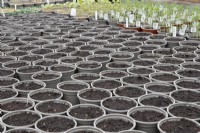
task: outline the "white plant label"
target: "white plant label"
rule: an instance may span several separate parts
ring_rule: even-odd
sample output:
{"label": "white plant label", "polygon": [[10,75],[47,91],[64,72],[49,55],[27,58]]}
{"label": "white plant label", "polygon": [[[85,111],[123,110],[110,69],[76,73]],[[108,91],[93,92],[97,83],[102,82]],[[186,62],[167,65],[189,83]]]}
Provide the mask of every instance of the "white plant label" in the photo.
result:
{"label": "white plant label", "polygon": [[15,12],[17,9],[17,5],[15,3]]}
{"label": "white plant label", "polygon": [[133,16],[135,15],[131,14],[129,16],[129,23],[133,23],[134,17]]}
{"label": "white plant label", "polygon": [[48,5],[50,4],[49,0],[46,0]]}
{"label": "white plant label", "polygon": [[104,14],[104,20],[108,20],[108,14]]}
{"label": "white plant label", "polygon": [[127,12],[127,16],[131,15],[131,12]]}
{"label": "white plant label", "polygon": [[95,19],[97,22],[98,18],[98,13],[99,12],[95,11]]}
{"label": "white plant label", "polygon": [[120,16],[119,18],[119,22],[124,22],[124,17]]}
{"label": "white plant label", "polygon": [[100,19],[103,19],[104,16],[102,11],[100,11],[99,14],[98,14]]}
{"label": "white plant label", "polygon": [[177,31],[176,25],[175,27],[174,25],[172,31],[173,29],[173,37],[176,37]]}
{"label": "white plant label", "polygon": [[116,12],[116,18],[119,18],[120,17],[120,13],[118,12]]}
{"label": "white plant label", "polygon": [[184,29],[180,29],[179,31],[179,35],[184,36],[185,34],[185,30]]}
{"label": "white plant label", "polygon": [[114,16],[115,14],[116,13],[112,10],[111,12],[111,16]]}
{"label": "white plant label", "polygon": [[152,22],[152,18],[149,17],[148,20],[148,24],[150,24],[151,26]]}
{"label": "white plant label", "polygon": [[3,18],[4,16],[5,18],[5,14],[2,8],[1,10]]}
{"label": "white plant label", "polygon": [[141,27],[141,25],[140,21],[136,21],[136,27]]}
{"label": "white plant label", "polygon": [[3,8],[4,6],[4,0],[1,0],[2,6]]}
{"label": "white plant label", "polygon": [[191,30],[192,33],[195,33],[196,31],[196,27],[192,27]]}
{"label": "white plant label", "polygon": [[129,27],[129,21],[127,17],[126,20],[126,25],[124,26]]}
{"label": "white plant label", "polygon": [[163,18],[161,16],[159,19],[160,22],[163,22]]}
{"label": "white plant label", "polygon": [[73,16],[76,16],[76,9],[75,8],[71,8],[71,14],[69,15]]}
{"label": "white plant label", "polygon": [[145,22],[145,16],[144,13],[141,17],[141,22]]}
{"label": "white plant label", "polygon": [[187,29],[187,25],[185,24],[181,27],[185,30]]}
{"label": "white plant label", "polygon": [[158,29],[158,23],[153,23],[153,29]]}

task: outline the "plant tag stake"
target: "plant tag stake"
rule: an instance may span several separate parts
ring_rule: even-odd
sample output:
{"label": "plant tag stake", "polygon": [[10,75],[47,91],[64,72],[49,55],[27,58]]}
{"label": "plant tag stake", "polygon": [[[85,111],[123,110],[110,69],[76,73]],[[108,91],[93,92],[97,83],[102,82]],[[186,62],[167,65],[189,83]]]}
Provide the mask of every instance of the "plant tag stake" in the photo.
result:
{"label": "plant tag stake", "polygon": [[128,27],[129,25],[128,26],[129,22],[127,17],[126,19],[126,25],[124,26]]}
{"label": "plant tag stake", "polygon": [[75,8],[71,8],[71,14],[69,15],[73,16],[76,16],[76,9]]}
{"label": "plant tag stake", "polygon": [[3,8],[4,6],[4,0],[1,0],[2,6]]}
{"label": "plant tag stake", "polygon": [[195,33],[196,31],[196,27],[192,27],[191,30],[192,33]]}
{"label": "plant tag stake", "polygon": [[153,23],[153,29],[158,29],[158,23]]}
{"label": "plant tag stake", "polygon": [[150,24],[151,26],[152,22],[152,18],[149,17],[148,20],[148,24]]}
{"label": "plant tag stake", "polygon": [[116,18],[119,18],[120,17],[120,13],[118,12],[116,12]]}
{"label": "plant tag stake", "polygon": [[2,8],[1,10],[3,18],[4,16],[5,18],[5,14]]}
{"label": "plant tag stake", "polygon": [[50,4],[49,0],[46,0],[48,5]]}
{"label": "plant tag stake", "polygon": [[140,27],[141,25],[140,21],[136,21],[136,27]]}
{"label": "plant tag stake", "polygon": [[173,26],[173,37],[176,37],[176,30],[177,32],[176,28],[177,30],[176,26]]}
{"label": "plant tag stake", "polygon": [[115,14],[113,10],[111,12],[111,16],[114,16]]}
{"label": "plant tag stake", "polygon": [[145,22],[145,16],[144,13],[141,17],[141,22]]}
{"label": "plant tag stake", "polygon": [[17,5],[15,3],[15,12],[17,9]]}
{"label": "plant tag stake", "polygon": [[99,12],[95,11],[95,19],[97,22],[98,18],[98,13]]}
{"label": "plant tag stake", "polygon": [[104,14],[104,20],[108,20],[108,14]]}

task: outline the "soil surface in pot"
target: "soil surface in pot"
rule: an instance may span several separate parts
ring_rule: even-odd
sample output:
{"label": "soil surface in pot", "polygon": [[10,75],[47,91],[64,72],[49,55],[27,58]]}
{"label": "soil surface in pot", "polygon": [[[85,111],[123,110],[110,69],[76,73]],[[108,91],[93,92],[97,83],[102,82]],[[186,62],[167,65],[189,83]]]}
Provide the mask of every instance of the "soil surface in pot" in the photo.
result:
{"label": "soil surface in pot", "polygon": [[46,55],[45,58],[50,59],[57,59],[61,58],[65,56],[68,56],[64,53],[55,53],[51,55]]}
{"label": "soil surface in pot", "polygon": [[19,60],[24,60],[32,62],[43,58],[42,56],[38,55],[29,55],[25,56]]}
{"label": "soil surface in pot", "polygon": [[3,132],[4,130],[4,129],[0,124],[0,132]]}
{"label": "soil surface in pot", "polygon": [[102,110],[96,107],[91,107],[93,106],[89,107],[79,107],[81,106],[74,108],[70,110],[69,114],[74,117],[76,118],[83,119],[92,119],[97,118],[103,115],[103,114]]}
{"label": "soil surface in pot", "polygon": [[61,61],[65,63],[72,63],[73,64],[83,60],[81,57],[77,57],[75,58],[70,58],[62,59]]}
{"label": "soil surface in pot", "polygon": [[114,98],[110,98],[106,100],[102,103],[104,107],[114,110],[127,110],[131,108],[136,106],[136,103],[132,101],[125,100],[121,98],[116,98],[112,99]]}
{"label": "soil surface in pot", "polygon": [[144,122],[156,122],[161,120],[165,118],[165,115],[159,112],[152,110],[144,110],[140,111],[137,111],[129,115],[133,118],[133,119]]}
{"label": "soil surface in pot", "polygon": [[42,67],[38,66],[29,66],[22,69],[19,69],[18,72],[25,73],[33,73],[38,72],[44,70]]}
{"label": "soil surface in pot", "polygon": [[51,118],[47,118],[43,120],[42,120],[37,124],[38,128],[44,131],[49,132],[63,132],[74,127],[75,125],[73,121],[73,120],[67,118],[59,117],[53,117]]}
{"label": "soil surface in pot", "polygon": [[94,57],[88,59],[88,60],[100,62],[107,61],[111,59],[107,56],[96,56]]}
{"label": "soil surface in pot", "polygon": [[123,78],[123,81],[129,84],[144,84],[150,82],[150,80],[146,78],[139,75],[137,76],[127,77]]}
{"label": "soil surface in pot", "polygon": [[35,54],[44,55],[45,54],[52,53],[52,50],[51,49],[47,49],[43,48],[44,49],[38,49],[36,52],[35,50],[31,53]]}
{"label": "soil surface in pot", "polygon": [[196,57],[196,55],[195,54],[185,53],[179,53],[175,55],[175,57],[183,59],[191,59]]}
{"label": "soil surface in pot", "polygon": [[116,118],[112,119],[111,117],[111,119],[107,119],[100,122],[96,125],[96,126],[104,131],[111,132],[117,132],[125,130],[128,130],[132,128],[133,126],[133,124],[131,122],[123,120],[124,119]]}
{"label": "soil surface in pot", "polygon": [[171,96],[175,99],[179,101],[188,102],[200,102],[200,94],[195,92],[189,91],[190,90],[186,91],[180,91],[172,94]]}
{"label": "soil surface in pot", "polygon": [[129,69],[130,72],[136,74],[149,74],[155,72],[153,70],[146,68],[138,68],[136,67],[132,69]]}
{"label": "soil surface in pot", "polygon": [[163,123],[160,127],[162,130],[168,133],[174,133],[172,132],[181,133],[196,133],[200,131],[200,127],[196,125],[196,124],[185,119],[181,119],[180,121],[170,121]]}
{"label": "soil surface in pot", "polygon": [[152,86],[148,86],[147,89],[155,92],[161,92],[166,93],[167,92],[171,92],[177,89],[172,85],[168,86],[162,85],[150,85]]}
{"label": "soil surface in pot", "polygon": [[88,51],[76,51],[76,52],[71,55],[73,56],[86,57],[92,54]]}
{"label": "soil surface in pot", "polygon": [[145,91],[137,88],[136,87],[132,87],[126,86],[127,87],[123,87],[123,89],[118,89],[116,90],[116,94],[120,96],[124,96],[132,98],[136,97],[140,97],[140,96],[145,94]]}
{"label": "soil surface in pot", "polygon": [[113,62],[108,65],[108,66],[112,68],[124,68],[122,69],[127,68],[132,66],[130,64],[126,64],[122,62],[123,63],[118,62],[120,63]]}
{"label": "soil surface in pot", "polygon": [[176,64],[178,65],[184,62],[185,61],[181,60],[171,57],[166,57],[168,58],[163,58],[159,60],[161,63],[165,63]]}
{"label": "soil surface in pot", "polygon": [[16,95],[16,92],[15,92],[11,90],[0,90],[0,99],[6,99],[12,97]]}
{"label": "soil surface in pot", "polygon": [[138,60],[133,62],[134,65],[143,66],[151,66],[155,64],[156,64],[156,62],[149,60]]}
{"label": "soil surface in pot", "polygon": [[62,112],[67,111],[67,110],[70,106],[67,104],[59,102],[50,101],[48,102],[47,102],[40,104],[37,108],[38,111],[46,113],[58,113]]}
{"label": "soil surface in pot", "polygon": [[154,66],[155,69],[162,71],[166,71],[167,72],[171,71],[175,71],[179,69],[177,66],[171,65],[163,65],[165,66],[160,65],[158,66]]}
{"label": "soil surface in pot", "polygon": [[126,73],[118,71],[112,71],[104,73],[101,75],[109,78],[120,78],[127,75],[126,74]]}
{"label": "soil surface in pot", "polygon": [[177,105],[179,106],[175,106],[169,110],[170,113],[177,117],[182,117],[186,118],[195,119],[200,118],[200,109],[196,107],[189,106],[185,105],[187,106],[181,105]]}
{"label": "soil surface in pot", "polygon": [[27,102],[13,101],[11,102],[9,102],[0,104],[0,108],[7,111],[11,111],[22,110],[30,108],[32,105],[30,102],[25,103]]}
{"label": "soil surface in pot", "polygon": [[82,74],[74,77],[75,79],[80,80],[96,80],[100,78],[100,76],[88,73],[86,74]]}
{"label": "soil surface in pot", "polygon": [[5,123],[9,125],[16,126],[22,126],[34,124],[39,118],[40,120],[40,117],[36,114],[28,112],[20,112],[20,113],[10,116],[3,120],[4,122]]}
{"label": "soil surface in pot", "polygon": [[143,105],[146,105],[160,107],[166,107],[173,103],[169,98],[161,97],[163,96],[160,96],[156,97],[146,98],[140,101]]}
{"label": "soil surface in pot", "polygon": [[107,49],[109,50],[103,49],[101,50],[95,51],[95,54],[100,54],[107,55],[111,53],[112,52],[114,52],[110,49],[111,50]]}
{"label": "soil surface in pot", "polygon": [[84,84],[80,84],[76,83],[78,84],[65,84],[60,86],[60,88],[64,90],[75,91],[81,90],[87,88],[88,88],[88,86]]}
{"label": "soil surface in pot", "polygon": [[188,69],[184,70],[186,71],[182,71],[178,72],[179,75],[187,77],[200,77],[200,71]]}
{"label": "soil surface in pot", "polygon": [[198,64],[199,65],[195,64],[189,64],[182,66],[187,69],[195,69],[200,70],[200,65]]}
{"label": "soil surface in pot", "polygon": [[20,130],[10,131],[10,133],[37,133],[39,132],[27,130],[23,129],[25,130]]}
{"label": "soil surface in pot", "polygon": [[14,51],[8,54],[11,56],[13,56],[17,57],[25,55],[29,54],[28,53],[24,51]]}
{"label": "soil surface in pot", "polygon": [[60,66],[53,66],[52,65],[51,70],[61,72],[70,71],[74,70],[74,68],[66,66],[62,66],[64,65]]}
{"label": "soil surface in pot", "polygon": [[41,61],[34,64],[39,65],[46,66],[46,67],[56,64],[58,64],[58,61],[54,60],[45,60],[45,59]]}
{"label": "soil surface in pot", "polygon": [[36,79],[43,80],[47,80],[54,79],[59,77],[59,75],[52,74],[48,73],[47,74],[43,73],[41,74],[39,74],[34,77]]}
{"label": "soil surface in pot", "polygon": [[113,80],[104,80],[106,81],[97,82],[99,81],[95,82],[94,86],[97,88],[111,89],[113,89],[121,86],[121,83],[118,82]]}
{"label": "soil surface in pot", "polygon": [[101,100],[110,96],[107,92],[99,90],[93,89],[89,89],[91,90],[87,90],[87,91],[80,94],[80,97],[85,99],[92,100]]}
{"label": "soil surface in pot", "polygon": [[11,75],[13,72],[14,71],[10,70],[0,69],[0,77]]}
{"label": "soil surface in pot", "polygon": [[174,80],[178,79],[178,77],[174,75],[165,73],[161,75],[155,75],[151,77],[155,79],[157,80],[166,81],[176,81]]}
{"label": "soil surface in pot", "polygon": [[120,51],[133,52],[134,53],[135,52],[139,52],[141,50],[139,48],[130,46],[128,46],[120,48]]}
{"label": "soil surface in pot", "polygon": [[9,86],[14,84],[18,82],[14,79],[1,79],[0,82],[0,86]]}
{"label": "soil surface in pot", "polygon": [[70,53],[71,52],[76,51],[76,48],[68,46],[67,47],[63,47],[57,50],[57,52]]}
{"label": "soil surface in pot", "polygon": [[12,62],[14,63],[6,64],[5,67],[12,68],[18,68],[24,66],[25,66],[29,65],[25,62]]}
{"label": "soil surface in pot", "polygon": [[178,86],[189,89],[199,89],[200,87],[200,83],[199,82],[195,82],[195,80],[193,81],[184,81],[176,83]]}
{"label": "soil surface in pot", "polygon": [[7,56],[8,57],[4,56],[0,56],[0,62],[2,63],[15,60],[14,58],[10,56],[11,57]]}
{"label": "soil surface in pot", "polygon": [[20,90],[34,90],[39,89],[43,87],[43,85],[38,84],[34,82],[23,82],[14,87],[17,89]]}
{"label": "soil surface in pot", "polygon": [[44,100],[55,99],[56,99],[60,97],[60,94],[58,93],[56,93],[52,91],[48,91],[46,92],[42,92],[34,94],[30,96],[32,99],[44,101]]}
{"label": "soil surface in pot", "polygon": [[171,55],[175,52],[171,49],[165,48],[167,49],[159,49],[155,50],[155,54],[156,53],[164,55]]}
{"label": "soil surface in pot", "polygon": [[100,64],[96,63],[84,63],[82,64],[78,64],[78,67],[82,68],[86,68],[91,69],[100,67]]}
{"label": "soil surface in pot", "polygon": [[126,54],[113,54],[112,57],[117,58],[121,58],[126,59],[127,58],[131,58],[133,56]]}

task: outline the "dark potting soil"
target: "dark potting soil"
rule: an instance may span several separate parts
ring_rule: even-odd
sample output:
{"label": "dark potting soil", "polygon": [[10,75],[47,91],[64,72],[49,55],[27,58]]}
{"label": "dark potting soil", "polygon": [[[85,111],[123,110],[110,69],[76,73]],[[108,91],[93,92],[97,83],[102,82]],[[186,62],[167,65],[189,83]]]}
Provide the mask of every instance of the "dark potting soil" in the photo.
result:
{"label": "dark potting soil", "polygon": [[130,34],[120,34],[116,36],[116,38],[120,38],[127,39],[133,36]]}
{"label": "dark potting soil", "polygon": [[96,63],[81,63],[83,64],[78,64],[78,67],[82,68],[86,68],[91,69],[100,67],[100,64]]}
{"label": "dark potting soil", "polygon": [[200,65],[198,64],[186,64],[188,65],[183,65],[184,68],[189,69],[195,69],[200,70]]}
{"label": "dark potting soil", "polygon": [[[115,31],[106,31],[102,33],[104,35],[108,35],[113,36],[119,34],[119,32]],[[103,40],[105,40],[104,38]]]}
{"label": "dark potting soil", "polygon": [[163,41],[159,41],[151,40],[153,41],[148,41],[147,44],[160,45],[165,44],[165,42]]}
{"label": "dark potting soil", "polygon": [[57,50],[57,52],[69,53],[77,50],[76,49],[76,48],[69,46],[65,47],[63,47]]}
{"label": "dark potting soil", "polygon": [[193,47],[179,47],[174,49],[178,52],[194,52],[196,49],[196,47],[192,48]]}
{"label": "dark potting soil", "polygon": [[3,132],[4,130],[5,129],[1,126],[3,125],[0,125],[0,132]]}
{"label": "dark potting soil", "polygon": [[76,63],[80,61],[82,61],[84,60],[80,57],[73,57],[75,58],[70,58],[62,59],[61,61],[65,63],[73,63],[71,64]]}
{"label": "dark potting soil", "polygon": [[38,84],[34,82],[23,82],[14,87],[17,89],[20,90],[34,90],[39,89],[43,87],[43,85]]}
{"label": "dark potting soil", "polygon": [[1,52],[9,52],[15,50],[15,48],[10,46],[1,46],[0,49]]}
{"label": "dark potting soil", "polygon": [[109,72],[103,73],[102,76],[110,78],[120,78],[126,76],[127,74],[123,72],[117,71],[111,71]]}
{"label": "dark potting soil", "polygon": [[178,86],[189,89],[199,89],[200,87],[200,83],[195,81],[195,80],[191,81],[183,81],[176,83]]}
{"label": "dark potting soil", "polygon": [[141,49],[145,51],[154,51],[152,50],[156,49],[158,48],[155,46],[145,45],[140,46]]}
{"label": "dark potting soil", "polygon": [[123,87],[123,89],[117,89],[115,93],[120,96],[124,96],[132,98],[139,97],[145,94],[145,91],[137,88],[136,87],[126,86],[127,87]]}
{"label": "dark potting soil", "polygon": [[67,56],[65,53],[55,53],[51,55],[46,55],[45,58],[50,59],[58,59],[62,57]]}
{"label": "dark potting soil", "polygon": [[0,104],[0,108],[7,111],[10,111],[23,110],[30,108],[32,105],[30,102],[25,103],[27,102],[13,101],[11,102],[9,102]]}
{"label": "dark potting soil", "polygon": [[133,56],[126,54],[113,54],[112,57],[117,58],[131,58]]}
{"label": "dark potting soil", "polygon": [[135,68],[129,69],[130,72],[136,74],[149,74],[155,72],[151,69],[145,68],[140,67],[142,68],[138,67],[137,69],[137,67]]}
{"label": "dark potting soil", "polygon": [[159,107],[166,107],[173,103],[169,98],[161,97],[163,96],[160,96],[156,97],[146,98],[141,101],[140,102],[144,105],[154,106]]}
{"label": "dark potting soil", "polygon": [[32,62],[40,59],[43,59],[43,57],[39,55],[28,55],[23,57],[22,56],[21,60],[24,60]]}
{"label": "dark potting soil", "polygon": [[71,42],[67,43],[66,47],[67,46],[74,47],[79,47],[83,45],[85,45],[85,43],[80,41],[74,41],[76,42]]}
{"label": "dark potting soil", "polygon": [[104,40],[100,41],[96,40],[94,41],[90,41],[89,44],[90,44],[99,45],[97,46],[107,44],[107,41],[102,41]]}
{"label": "dark potting soil", "polygon": [[147,86],[147,89],[155,92],[163,92],[163,93],[167,92],[171,92],[177,89],[172,85],[168,86],[167,86],[159,84],[160,85],[155,85]]}
{"label": "dark potting soil", "polygon": [[178,77],[169,73],[170,74],[167,73],[163,73],[165,74],[157,75],[152,76],[152,78],[157,80],[164,81],[174,81],[178,79]]}
{"label": "dark potting soil", "polygon": [[45,100],[56,99],[60,97],[60,94],[58,93],[56,93],[52,91],[48,91],[46,92],[42,92],[34,94],[30,96],[32,99],[44,101]]}
{"label": "dark potting soil", "polygon": [[38,106],[37,109],[38,111],[46,113],[58,113],[62,112],[67,111],[67,110],[70,106],[67,104],[59,102],[53,101],[50,101],[43,103]]}
{"label": "dark potting soil", "polygon": [[97,46],[93,45],[84,45],[78,48],[81,50],[85,50],[90,51],[91,50],[92,51],[98,48]]}
{"label": "dark potting soil", "polygon": [[88,38],[76,38],[76,41],[87,42],[92,41],[92,39]]}
{"label": "dark potting soil", "polygon": [[129,110],[131,108],[136,106],[136,103],[132,101],[130,101],[120,98],[110,98],[106,100],[102,103],[104,107],[114,110]]}
{"label": "dark potting soil", "polygon": [[7,76],[13,74],[13,71],[11,70],[0,69],[0,77]]}
{"label": "dark potting soil", "polygon": [[15,59],[11,58],[13,57],[6,56],[8,57],[4,56],[0,56],[0,62],[2,63],[15,60]]}
{"label": "dark potting soil", "polygon": [[133,34],[136,36],[147,36],[151,35],[151,33],[145,32],[140,32]]}
{"label": "dark potting soil", "polygon": [[47,49],[43,48],[44,49],[39,49],[35,51],[35,50],[31,52],[34,54],[44,55],[45,54],[52,53],[52,50],[51,49]]}
{"label": "dark potting soil", "polygon": [[158,59],[162,57],[163,56],[161,56],[157,54],[143,54],[139,57],[147,59]]}
{"label": "dark potting soil", "polygon": [[151,66],[157,63],[155,61],[147,60],[136,60],[138,61],[134,61],[133,64],[139,66]]}
{"label": "dark potting soil", "polygon": [[82,74],[74,77],[75,79],[80,80],[96,80],[100,78],[100,76],[88,73],[86,74]]}
{"label": "dark potting soil", "polygon": [[175,71],[179,69],[178,67],[172,64],[168,65],[165,65],[161,66],[163,65],[158,65],[154,66],[155,69],[168,72],[171,71],[169,72],[174,71]]}
{"label": "dark potting soil", "polygon": [[30,65],[25,62],[12,62],[14,63],[6,64],[5,67],[10,68],[18,68],[23,66],[27,66]]}
{"label": "dark potting soil", "polygon": [[160,127],[161,129],[167,133],[196,133],[200,131],[200,127],[196,125],[196,124],[185,119],[182,119],[178,121],[170,121],[163,123]]}
{"label": "dark potting soil", "polygon": [[11,56],[17,57],[21,56],[29,54],[28,53],[24,51],[14,51],[8,54]]}
{"label": "dark potting soil", "polygon": [[0,99],[6,99],[16,95],[16,92],[9,90],[0,90]]}
{"label": "dark potting soil", "polygon": [[10,133],[37,133],[39,132],[27,130],[24,129],[23,131],[23,129],[21,130],[10,131]]}
{"label": "dark potting soil", "polygon": [[118,131],[128,130],[132,128],[133,126],[133,124],[131,122],[123,120],[124,119],[116,118],[110,119],[112,118],[104,120],[100,122],[96,125],[96,126],[104,131],[111,132],[120,132]]}
{"label": "dark potting soil", "polygon": [[124,42],[123,44],[124,46],[133,48],[138,46],[142,45],[142,43],[137,41],[127,41],[129,42]]}
{"label": "dark potting soil", "polygon": [[107,56],[95,56],[88,59],[88,60],[100,62],[109,61],[111,59]]}
{"label": "dark potting soil", "polygon": [[143,37],[141,36],[139,37],[133,37],[128,39],[133,40],[143,42],[149,39],[147,37]]}
{"label": "dark potting soil", "polygon": [[61,65],[62,66],[53,66],[52,65],[51,70],[61,72],[71,71],[75,69],[72,67],[65,66]]}
{"label": "dark potting soil", "polygon": [[185,53],[179,53],[173,56],[175,56],[175,57],[183,59],[191,59],[196,57],[196,55],[195,54]]}
{"label": "dark potting soil", "polygon": [[103,45],[104,48],[117,49],[121,47],[123,47],[123,45],[119,43],[118,44],[116,43],[109,43],[111,44],[107,44]]}
{"label": "dark potting soil", "polygon": [[184,41],[184,39],[182,38],[178,38],[175,37],[171,38],[167,38],[166,41],[172,41],[177,42],[175,41],[181,42],[179,41]]}
{"label": "dark potting soil", "polygon": [[49,43],[48,41],[44,40],[37,40],[30,43],[33,45],[37,45],[41,46]]}
{"label": "dark potting soil", "polygon": [[66,90],[75,91],[84,89],[88,88],[88,86],[84,84],[80,84],[76,83],[78,84],[65,84],[60,86],[61,89]]}
{"label": "dark potting soil", "polygon": [[81,97],[85,99],[92,100],[101,100],[110,96],[107,92],[99,90],[94,89],[90,89],[90,90],[80,94],[80,98]]}
{"label": "dark potting soil", "polygon": [[164,55],[171,55],[175,52],[171,49],[167,48],[163,49],[159,49],[155,50],[155,54],[156,53]]}
{"label": "dark potting soil", "polygon": [[8,86],[13,85],[18,82],[16,81],[18,80],[13,79],[1,79],[0,82],[0,86]]}
{"label": "dark potting soil", "polygon": [[95,131],[91,131],[87,129],[87,130],[86,132],[83,128],[83,130],[76,131],[75,133],[99,133]]}
{"label": "dark potting soil", "polygon": [[196,70],[186,69],[187,70],[178,72],[179,75],[187,77],[200,77],[200,72]]}
{"label": "dark potting soil", "polygon": [[108,42],[111,43],[122,43],[123,41],[127,41],[125,39],[115,38],[111,38],[113,39],[108,39]]}
{"label": "dark potting soil", "polygon": [[18,69],[18,72],[25,73],[33,73],[38,72],[44,70],[42,67],[38,66],[28,66],[22,69]]}
{"label": "dark potting soil", "polygon": [[59,75],[47,73],[48,74],[43,73],[41,74],[39,74],[34,77],[35,79],[44,80],[49,80],[54,79],[59,77]]}
{"label": "dark potting soil", "polygon": [[86,57],[92,54],[88,51],[76,51],[75,53],[71,54],[73,56]]}
{"label": "dark potting soil", "polygon": [[188,91],[180,91],[172,94],[171,96],[176,100],[184,102],[200,102],[200,94],[198,93],[187,90]]}
{"label": "dark potting soil", "polygon": [[69,114],[74,117],[76,118],[83,119],[94,119],[99,117],[103,115],[103,114],[102,110],[96,107],[91,107],[93,106],[89,107],[91,106],[85,107],[79,107],[81,106],[74,108],[69,111]]}
{"label": "dark potting soil", "polygon": [[185,61],[181,60],[171,57],[166,57],[168,58],[163,58],[159,60],[161,63],[165,63],[176,64],[178,65],[184,62]]}
{"label": "dark potting soil", "polygon": [[187,106],[181,105],[177,105],[179,106],[175,106],[169,110],[170,113],[174,115],[174,116],[187,118],[194,119],[200,118],[200,109],[197,107],[188,106],[186,105]]}
{"label": "dark potting soil", "polygon": [[108,65],[108,66],[112,68],[122,68],[124,69],[130,67],[132,66],[130,64],[126,64],[122,62],[121,63],[119,62],[115,63],[117,62],[113,62]]}
{"label": "dark potting soil", "polygon": [[17,47],[26,45],[27,44],[20,41],[16,41],[14,42],[8,43],[8,46]]}
{"label": "dark potting soil", "polygon": [[146,78],[139,75],[138,76],[134,76],[128,77],[123,78],[123,81],[130,84],[144,84],[150,82],[150,80]]}
{"label": "dark potting soil", "polygon": [[134,53],[135,52],[139,52],[141,50],[139,48],[130,46],[126,46],[128,47],[124,47],[120,48],[120,51],[133,52]]}
{"label": "dark potting soil", "polygon": [[19,113],[18,113],[14,115],[10,116],[3,120],[4,122],[5,123],[9,125],[16,126],[24,126],[33,124],[39,119],[41,118],[36,114],[31,112],[21,112]]}
{"label": "dark potting soil", "polygon": [[107,49],[109,50],[104,49],[102,50],[95,51],[95,54],[103,54],[107,55],[111,53],[112,52],[114,51]]}
{"label": "dark potting soil", "polygon": [[58,61],[54,60],[47,60],[43,59],[43,60],[35,63],[35,65],[40,65],[48,67],[49,66],[56,64],[58,64]]}
{"label": "dark potting soil", "polygon": [[143,110],[141,111],[137,111],[129,115],[133,118],[133,119],[144,122],[157,122],[165,118],[165,115],[159,112],[152,110]]}
{"label": "dark potting soil", "polygon": [[73,121],[73,120],[66,118],[62,117],[58,117],[54,116],[56,117],[45,118],[47,119],[42,120],[37,124],[38,128],[44,131],[49,132],[63,132],[74,127],[75,125]]}
{"label": "dark potting soil", "polygon": [[113,89],[117,88],[121,86],[121,83],[118,82],[113,80],[103,80],[101,81],[100,79],[100,82],[96,82],[94,83],[94,87],[99,88],[109,89]]}
{"label": "dark potting soil", "polygon": [[17,49],[24,51],[30,51],[36,48],[39,48],[36,46],[27,45],[25,46],[20,47]]}

